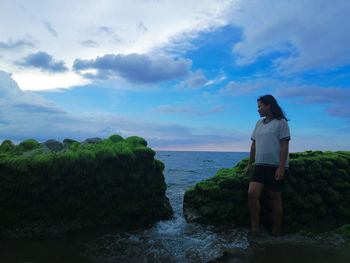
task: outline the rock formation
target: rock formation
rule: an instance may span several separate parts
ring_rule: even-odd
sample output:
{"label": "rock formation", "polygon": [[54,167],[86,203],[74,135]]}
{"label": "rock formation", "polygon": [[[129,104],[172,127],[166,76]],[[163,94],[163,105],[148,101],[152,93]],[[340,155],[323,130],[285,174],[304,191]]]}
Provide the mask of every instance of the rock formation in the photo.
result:
{"label": "rock formation", "polygon": [[166,194],[166,186],[163,174],[164,164],[158,160],[154,159],[155,153],[152,149],[147,147],[147,143],[144,139],[135,136],[124,139],[118,135],[114,135],[106,139],[87,139],[83,144],[73,140],[67,139],[62,143],[52,140],[42,143],[30,139],[15,145],[9,140],[4,141],[0,147],[0,230],[28,227],[32,225],[74,225],[80,227],[107,224],[129,226],[143,226],[161,219],[169,219],[172,215],[172,209]]}
{"label": "rock formation", "polygon": [[[350,222],[350,152],[344,151],[333,152],[307,151],[306,152],[290,154],[290,165],[286,179],[286,188],[282,195],[284,212],[283,223],[284,231],[291,232],[302,230],[320,232],[331,230]],[[249,216],[247,200],[247,192],[250,176],[241,174],[246,168],[248,159],[244,159],[231,169],[222,169],[212,178],[200,182],[185,192],[183,208],[186,221],[213,224],[231,223],[241,226],[249,226]],[[261,223],[267,227],[271,226],[271,213],[268,196],[266,192],[261,196]]]}

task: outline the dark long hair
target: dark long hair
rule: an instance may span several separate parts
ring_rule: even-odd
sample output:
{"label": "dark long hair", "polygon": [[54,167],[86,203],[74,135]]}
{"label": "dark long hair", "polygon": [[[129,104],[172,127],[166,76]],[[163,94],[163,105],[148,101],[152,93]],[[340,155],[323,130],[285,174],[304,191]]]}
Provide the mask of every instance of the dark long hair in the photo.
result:
{"label": "dark long hair", "polygon": [[288,120],[286,117],[284,112],[278,104],[276,99],[271,95],[265,95],[260,97],[256,100],[266,105],[270,105],[272,112],[274,118],[279,119],[285,119],[287,122]]}

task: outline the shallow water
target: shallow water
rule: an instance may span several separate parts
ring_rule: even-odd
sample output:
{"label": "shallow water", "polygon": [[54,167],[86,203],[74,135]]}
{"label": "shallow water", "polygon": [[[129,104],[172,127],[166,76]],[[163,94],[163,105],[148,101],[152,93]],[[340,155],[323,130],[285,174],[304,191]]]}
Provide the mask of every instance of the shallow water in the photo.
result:
{"label": "shallow water", "polygon": [[312,239],[296,235],[285,236],[280,238],[274,238],[268,237],[254,242],[247,240],[248,229],[231,226],[217,227],[186,223],[182,215],[182,204],[184,191],[197,182],[212,176],[221,168],[230,168],[243,158],[248,156],[248,153],[180,152],[167,152],[161,151],[155,156],[166,164],[164,173],[168,187],[167,193],[174,211],[174,216],[172,220],[158,222],[150,228],[125,231],[114,229],[103,229],[91,231],[83,231],[76,233],[57,236],[53,238],[43,238],[19,240],[0,239],[0,263],[25,262],[73,262],[78,263],[93,262],[168,262],[251,262],[255,263],[272,262],[293,262],[304,263],[315,262],[350,263],[350,246],[337,237],[331,240],[322,238]]}

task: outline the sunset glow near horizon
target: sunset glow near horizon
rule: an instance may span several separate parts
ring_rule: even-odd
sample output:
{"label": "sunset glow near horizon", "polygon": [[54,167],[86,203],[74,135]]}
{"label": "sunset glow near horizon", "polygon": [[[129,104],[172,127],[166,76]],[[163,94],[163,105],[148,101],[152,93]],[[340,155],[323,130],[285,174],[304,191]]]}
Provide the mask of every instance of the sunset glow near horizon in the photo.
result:
{"label": "sunset glow near horizon", "polygon": [[2,0],[0,6],[0,141],[7,139],[17,142],[32,138],[42,142],[51,139],[62,140],[66,138],[81,140],[91,137],[106,138],[114,134],[143,137],[154,150],[164,150],[249,152],[251,133],[259,116],[257,112],[257,97],[267,94],[273,94],[286,113],[291,131],[290,151],[319,150],[350,150],[350,17],[350,1],[299,0],[295,1],[243,0],[194,1],[190,0],[80,1]]}

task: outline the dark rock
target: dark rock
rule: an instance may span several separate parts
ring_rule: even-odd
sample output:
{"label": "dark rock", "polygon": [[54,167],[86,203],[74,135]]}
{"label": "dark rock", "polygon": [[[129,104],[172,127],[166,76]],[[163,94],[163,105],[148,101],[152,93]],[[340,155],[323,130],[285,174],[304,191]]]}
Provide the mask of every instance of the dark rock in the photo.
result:
{"label": "dark rock", "polygon": [[96,137],[92,138],[88,138],[84,141],[87,143],[97,143],[101,141],[103,139]]}
{"label": "dark rock", "polygon": [[41,144],[45,146],[52,151],[56,151],[56,152],[62,149],[63,148],[63,144],[61,142],[51,139]]}

